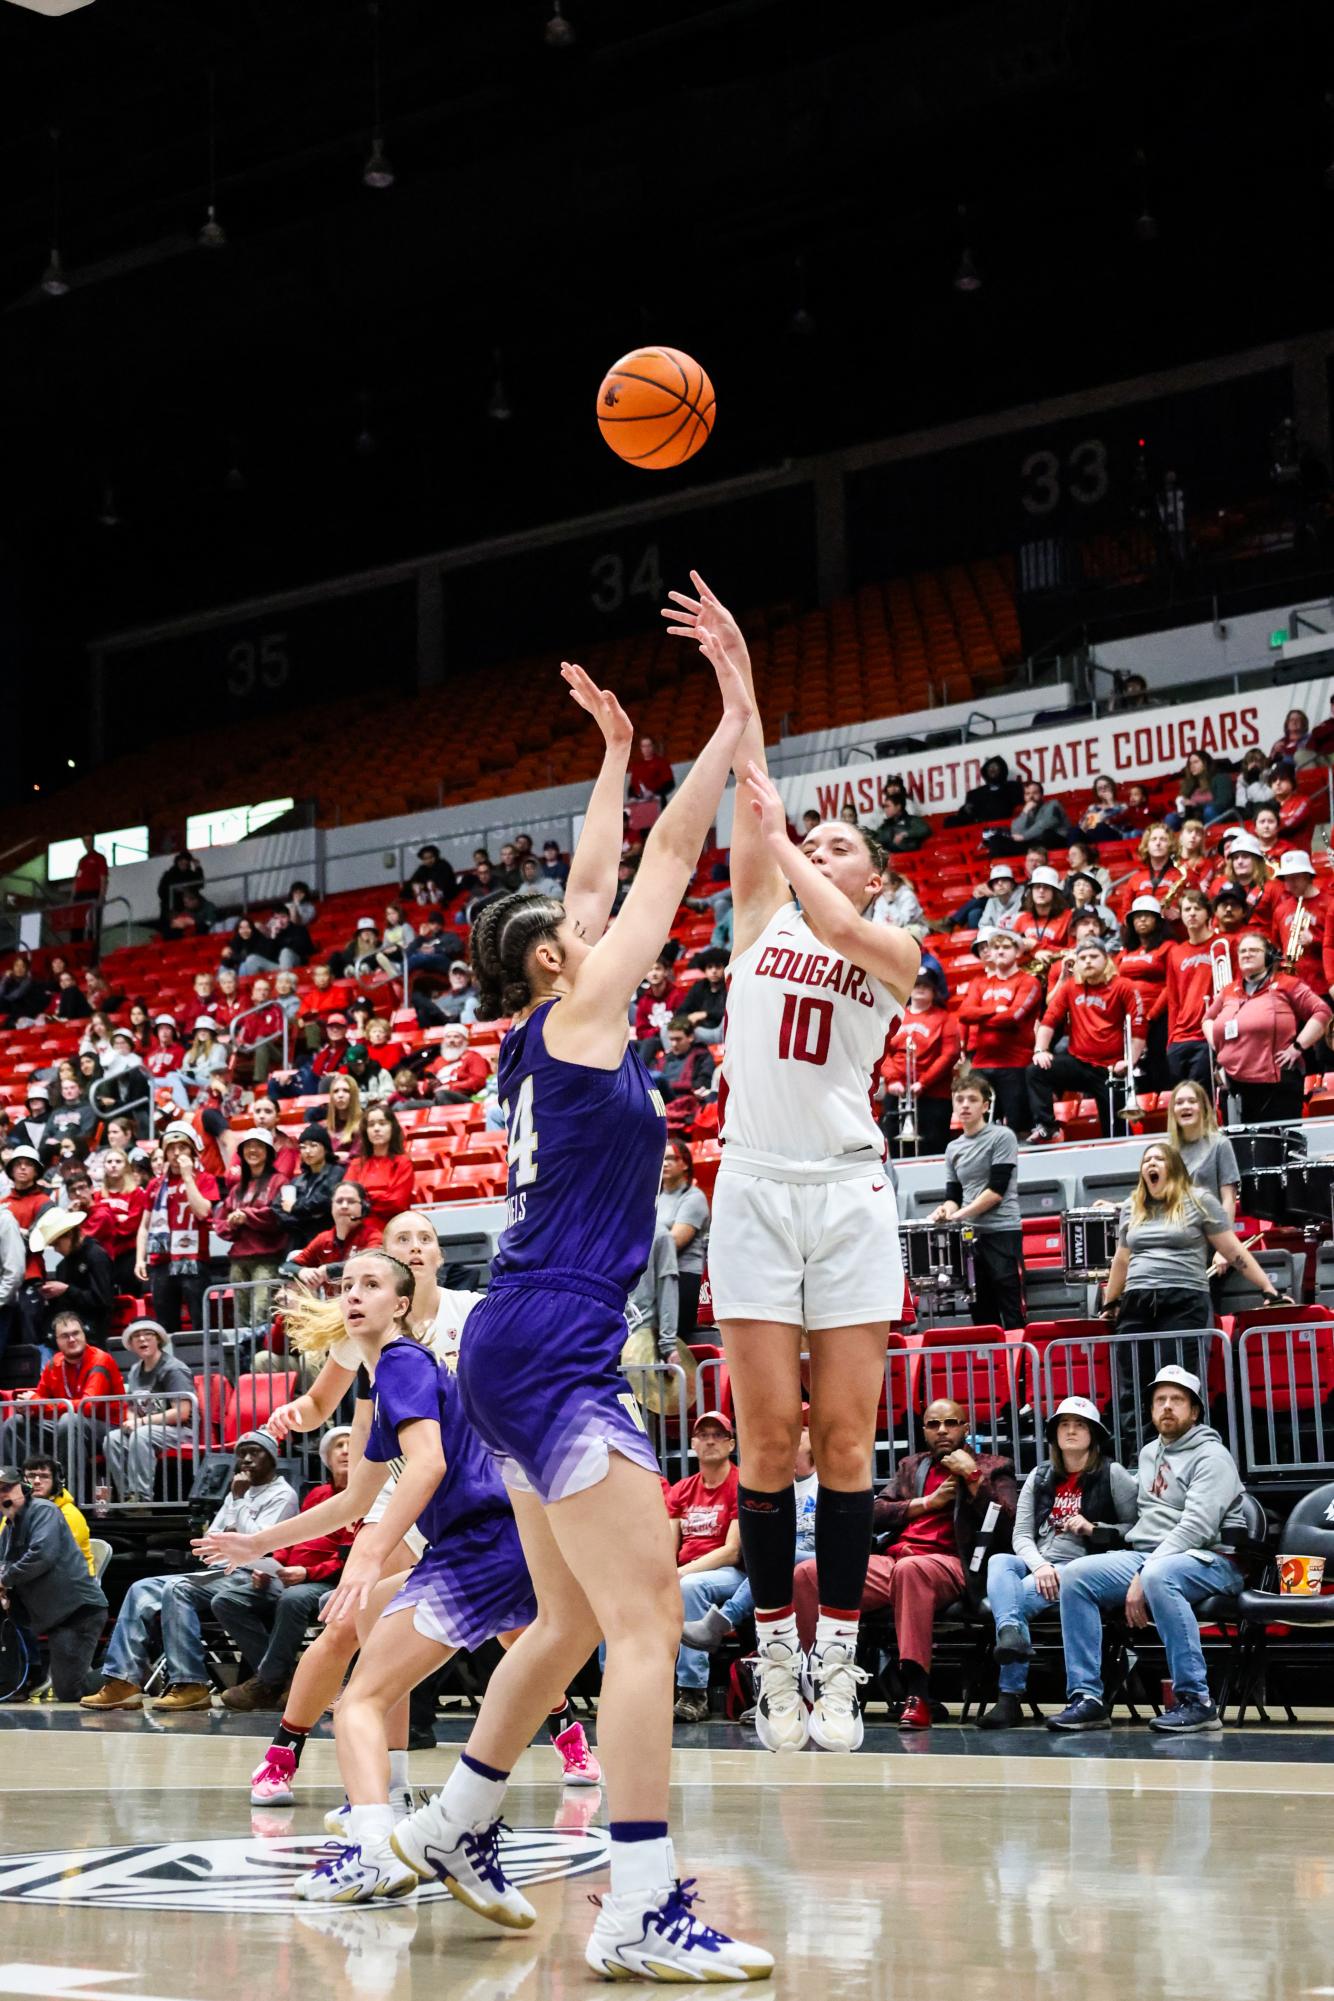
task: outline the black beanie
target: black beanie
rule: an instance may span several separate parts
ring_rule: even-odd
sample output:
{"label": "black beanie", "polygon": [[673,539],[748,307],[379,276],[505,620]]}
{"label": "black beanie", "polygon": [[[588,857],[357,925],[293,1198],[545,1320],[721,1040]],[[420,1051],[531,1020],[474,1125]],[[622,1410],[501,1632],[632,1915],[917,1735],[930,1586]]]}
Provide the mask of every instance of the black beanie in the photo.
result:
{"label": "black beanie", "polygon": [[316,1142],[322,1145],[332,1158],[334,1153],[334,1143],[327,1128],[324,1124],[313,1122],[301,1131],[298,1143]]}

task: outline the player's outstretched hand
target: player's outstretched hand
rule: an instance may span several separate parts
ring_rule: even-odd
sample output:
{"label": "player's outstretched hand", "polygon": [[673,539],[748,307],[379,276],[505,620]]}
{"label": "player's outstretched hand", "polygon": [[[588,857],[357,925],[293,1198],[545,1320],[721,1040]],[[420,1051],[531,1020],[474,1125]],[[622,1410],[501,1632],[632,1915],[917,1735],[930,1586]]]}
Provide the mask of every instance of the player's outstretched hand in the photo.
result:
{"label": "player's outstretched hand", "polygon": [[212,1566],[222,1559],[230,1572],[246,1561],[256,1559],[262,1552],[255,1546],[259,1540],[258,1536],[232,1531],[211,1531],[192,1541],[191,1549],[204,1564]]}
{"label": "player's outstretched hand", "polygon": [[363,1610],[380,1578],[381,1565],[378,1559],[358,1550],[353,1544],[339,1582],[318,1614],[319,1622],[332,1625],[356,1620],[358,1613]]}
{"label": "player's outstretched hand", "polygon": [[612,690],[598,688],[584,669],[576,663],[562,661],[561,674],[577,704],[594,717],[609,748],[628,749],[633,740],[633,727]]}
{"label": "player's outstretched hand", "polygon": [[762,832],[767,840],[790,846],[787,831],[787,815],[782,799],[769,776],[752,761],[748,765],[745,788],[752,809],[760,823]]}
{"label": "player's outstretched hand", "polygon": [[670,635],[694,640],[709,659],[714,662],[717,653],[727,653],[740,663],[745,663],[747,652],[744,637],[734,617],[709,589],[698,572],[691,570],[690,577],[699,597],[693,598],[676,591],[668,592],[670,604],[661,609],[661,616],[669,622],[667,629]]}

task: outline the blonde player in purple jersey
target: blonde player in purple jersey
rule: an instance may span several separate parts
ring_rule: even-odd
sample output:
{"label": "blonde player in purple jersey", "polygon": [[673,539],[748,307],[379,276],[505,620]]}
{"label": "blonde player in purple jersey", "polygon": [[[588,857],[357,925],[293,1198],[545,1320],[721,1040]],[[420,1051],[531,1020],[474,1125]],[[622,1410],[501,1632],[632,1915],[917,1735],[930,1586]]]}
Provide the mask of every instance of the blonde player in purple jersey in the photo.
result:
{"label": "blonde player in purple jersey", "polygon": [[[890,1323],[901,1311],[904,1286],[895,1199],[870,1101],[871,1076],[912,989],[921,953],[909,933],[868,916],[882,885],[883,855],[863,829],[838,820],[817,825],[798,847],[789,839],[783,802],[767,775],[761,722],[755,710],[735,754],[737,788],[731,852],[734,940],[729,976],[720,1118],[723,1147],[710,1226],[710,1279],[734,1395],[741,1452],[740,1527],[747,1574],[755,1596],[760,1675],[756,1730],[765,1748],[852,1750],[863,1740],[856,1647],[872,1524],[872,1456]],[[809,1432],[820,1487],[814,1528],[820,1615],[809,1662],[801,1654],[794,1613],[795,1501],[792,1470],[803,1422],[802,1332],[810,1350]],[[748,649],[735,619],[692,571],[697,598],[670,592],[669,631],[695,641],[715,668],[726,661],[754,692]]]}

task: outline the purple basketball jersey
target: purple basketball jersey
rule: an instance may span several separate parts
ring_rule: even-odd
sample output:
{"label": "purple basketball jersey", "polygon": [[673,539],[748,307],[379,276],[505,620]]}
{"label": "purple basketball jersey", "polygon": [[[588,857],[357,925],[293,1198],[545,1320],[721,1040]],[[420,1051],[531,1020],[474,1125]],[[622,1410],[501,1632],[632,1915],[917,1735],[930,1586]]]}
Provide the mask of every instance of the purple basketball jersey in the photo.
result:
{"label": "purple basketball jersey", "polygon": [[628,1295],[645,1268],[652,1244],[666,1133],[663,1103],[634,1047],[627,1048],[618,1069],[608,1071],[557,1060],[546,1051],[543,1030],[553,1002],[547,1002],[505,1036],[498,1064],[498,1091],[507,1119],[509,1160],[507,1222],[493,1261],[494,1276],[541,1278],[545,1271],[584,1273],[609,1282]]}
{"label": "purple basketball jersey", "polygon": [[446,1466],[444,1479],[418,1518],[417,1527],[430,1546],[446,1541],[468,1528],[510,1514],[509,1503],[492,1457],[465,1416],[458,1388],[447,1367],[409,1337],[390,1342],[378,1359],[372,1397],[372,1423],[365,1450],[365,1458],[401,1469],[403,1464],[397,1433],[400,1426],[422,1418],[438,1421]]}

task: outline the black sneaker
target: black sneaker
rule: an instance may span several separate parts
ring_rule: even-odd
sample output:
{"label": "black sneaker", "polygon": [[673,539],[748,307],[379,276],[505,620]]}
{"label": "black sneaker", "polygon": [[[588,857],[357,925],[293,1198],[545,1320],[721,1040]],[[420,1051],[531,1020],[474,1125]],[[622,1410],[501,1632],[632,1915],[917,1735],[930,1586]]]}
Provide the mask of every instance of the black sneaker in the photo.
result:
{"label": "black sneaker", "polygon": [[706,1689],[678,1688],[673,1714],[676,1720],[693,1724],[703,1722],[708,1717],[708,1695]]}
{"label": "black sneaker", "polygon": [[1221,1732],[1223,1725],[1215,1704],[1206,1696],[1189,1695],[1179,1698],[1175,1706],[1150,1719],[1150,1727],[1163,1734],[1172,1735]]}
{"label": "black sneaker", "polygon": [[1023,1721],[1022,1705],[1016,1693],[1002,1691],[998,1696],[991,1710],[980,1720],[979,1727],[984,1730],[1002,1730],[1020,1726]]}
{"label": "black sneaker", "polygon": [[1033,1650],[1028,1627],[1023,1624],[1007,1624],[998,1628],[993,1652],[995,1660],[1001,1665],[1026,1662],[1031,1659]]}
{"label": "black sneaker", "polygon": [[1080,1696],[1073,1699],[1061,1713],[1047,1719],[1047,1728],[1054,1731],[1067,1732],[1081,1732],[1110,1726],[1111,1719],[1108,1707],[1101,1701],[1091,1696]]}

